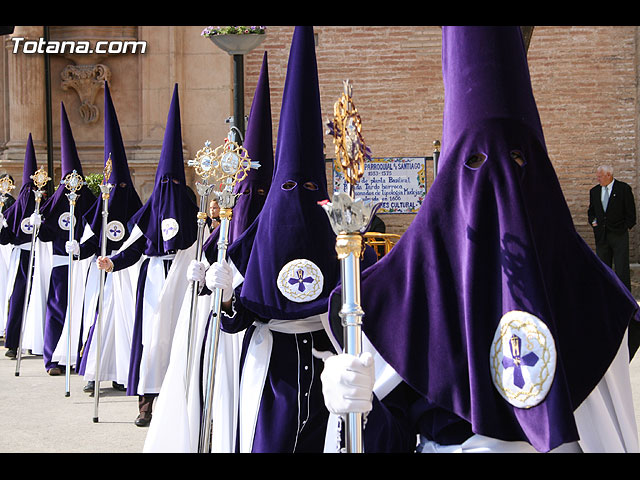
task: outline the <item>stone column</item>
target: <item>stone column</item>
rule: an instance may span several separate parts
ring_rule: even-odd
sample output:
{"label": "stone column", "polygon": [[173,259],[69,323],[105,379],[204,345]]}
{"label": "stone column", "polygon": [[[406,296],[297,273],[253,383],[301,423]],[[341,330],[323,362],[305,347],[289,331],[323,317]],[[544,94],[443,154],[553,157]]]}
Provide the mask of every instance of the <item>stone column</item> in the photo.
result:
{"label": "stone column", "polygon": [[43,26],[16,26],[13,33],[5,41],[5,45],[8,55],[8,83],[9,91],[8,122],[9,128],[8,139],[1,166],[13,176],[18,190],[21,184],[26,144],[29,133],[31,133],[36,151],[38,166],[47,166],[46,143],[46,107],[44,55],[37,53],[23,53],[21,47],[13,54],[15,42],[10,39],[19,37],[26,39],[22,42],[30,40],[37,41],[43,37]]}

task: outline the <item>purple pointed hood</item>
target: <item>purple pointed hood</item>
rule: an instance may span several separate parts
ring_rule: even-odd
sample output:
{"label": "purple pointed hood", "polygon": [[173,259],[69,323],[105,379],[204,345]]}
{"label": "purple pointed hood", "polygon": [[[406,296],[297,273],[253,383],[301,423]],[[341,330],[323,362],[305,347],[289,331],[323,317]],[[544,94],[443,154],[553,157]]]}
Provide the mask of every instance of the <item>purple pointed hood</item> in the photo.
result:
{"label": "purple pointed hood", "polygon": [[335,251],[335,237],[326,214],[317,203],[328,198],[323,147],[323,132],[313,27],[295,27],[289,58],[283,96],[275,155],[275,169],[271,186],[264,205],[255,222],[229,248],[229,255],[245,278],[239,299],[245,306],[264,318],[289,319],[303,318],[326,311],[328,295],[340,280],[340,267]]}
{"label": "purple pointed hood", "polygon": [[176,83],[173,93],[168,115],[162,147],[155,178],[154,189],[149,199],[131,218],[131,222],[137,224],[147,239],[147,249],[145,253],[149,255],[162,255],[166,253],[189,248],[196,241],[197,233],[197,219],[198,207],[189,194],[185,176],[182,143],[178,87]]}
{"label": "purple pointed hood", "polygon": [[[134,187],[130,173],[120,127],[107,82],[105,82],[104,91],[104,166],[111,157],[112,169],[108,182],[114,187],[110,191],[108,216],[107,251],[117,250],[128,237],[130,232],[129,223],[132,216],[142,207],[142,203]],[[102,199],[100,194],[83,219],[89,224],[92,232],[101,240],[102,220]]]}
{"label": "purple pointed hood", "polygon": [[22,223],[25,218],[28,219],[35,209],[35,197],[33,193],[34,185],[31,177],[37,169],[37,164],[35,152],[31,134],[29,134],[26,147],[23,171],[22,184],[15,202],[4,213],[5,219],[9,228],[16,237],[16,244],[23,244],[31,241],[31,235],[28,224],[22,229]]}
{"label": "purple pointed hood", "polygon": [[[251,169],[245,179],[237,184],[234,190],[237,193],[242,193],[233,209],[233,217],[230,224],[229,237],[229,244],[243,233],[253,222],[262,209],[271,185],[274,166],[272,138],[272,117],[270,101],[270,91],[268,71],[267,52],[265,52],[250,112],[243,146],[246,150],[250,159],[259,162],[260,166],[258,169]],[[204,246],[205,254],[210,262],[216,260],[217,252],[218,229],[208,238]]]}
{"label": "purple pointed hood", "polygon": [[82,166],[77,151],[75,142],[64,104],[61,101],[61,122],[60,126],[61,130],[61,164],[62,180],[75,169],[79,175],[83,175]]}
{"label": "purple pointed hood", "polygon": [[274,164],[271,106],[267,56],[267,51],[263,56],[263,61],[250,111],[247,128],[243,145],[251,159],[259,162],[261,166],[257,169],[251,169],[246,179],[236,185],[235,192],[244,194],[239,198],[233,212],[233,220],[230,226],[230,241],[239,237],[254,220],[262,209],[271,186]]}
{"label": "purple pointed hood", "polygon": [[21,191],[24,189],[25,185],[31,183],[31,186],[33,186],[32,176],[38,168],[37,163],[31,132],[28,137],[26,149],[24,162],[22,182]]}
{"label": "purple pointed hood", "polygon": [[637,313],[638,305],[613,272],[602,263],[575,230],[569,210],[547,152],[532,90],[521,31],[518,27],[443,27],[442,58],[445,95],[442,150],[439,173],[415,219],[393,249],[379,262],[362,273],[363,332],[401,377],[431,403],[468,421],[475,433],[506,440],[524,440],[542,452],[579,437],[572,414],[602,377],[619,348],[628,323]]}
{"label": "purple pointed hood", "polygon": [[[68,230],[64,227],[69,224],[62,215],[70,211],[69,201],[66,195],[69,191],[65,187],[63,182],[66,176],[75,170],[84,179],[81,162],[78,155],[74,138],[64,105],[61,102],[61,118],[60,122],[61,134],[61,166],[62,176],[55,192],[41,207],[42,224],[39,236],[44,241],[54,241],[54,253],[66,254],[63,243],[68,239]],[[81,219],[95,201],[95,196],[84,182],[82,187],[76,192],[79,196],[74,209],[74,214],[76,219],[74,237],[79,241],[84,229]]]}

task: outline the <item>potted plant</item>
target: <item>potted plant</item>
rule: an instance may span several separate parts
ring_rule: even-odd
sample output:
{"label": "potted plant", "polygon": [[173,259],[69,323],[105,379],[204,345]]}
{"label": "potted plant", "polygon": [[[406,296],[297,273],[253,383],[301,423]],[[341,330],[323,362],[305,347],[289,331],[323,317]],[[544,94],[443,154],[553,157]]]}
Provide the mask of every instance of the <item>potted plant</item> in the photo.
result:
{"label": "potted plant", "polygon": [[213,43],[226,52],[231,55],[243,55],[248,53],[261,44],[266,35],[266,26],[208,26],[202,31],[201,35],[210,39]]}
{"label": "potted plant", "polygon": [[95,173],[93,174],[89,174],[85,176],[85,182],[87,186],[90,190],[96,197],[100,197],[100,185],[103,179],[103,174],[99,173]]}

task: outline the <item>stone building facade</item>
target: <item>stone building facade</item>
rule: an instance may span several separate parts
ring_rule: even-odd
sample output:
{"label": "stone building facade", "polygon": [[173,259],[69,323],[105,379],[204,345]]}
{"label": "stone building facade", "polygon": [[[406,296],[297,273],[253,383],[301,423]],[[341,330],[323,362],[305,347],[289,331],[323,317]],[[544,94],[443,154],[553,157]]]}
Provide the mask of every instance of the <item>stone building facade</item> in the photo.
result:
{"label": "stone building facade", "polygon": [[[51,26],[48,39],[60,41],[146,41],[145,52],[94,54],[49,54],[51,92],[54,181],[59,182],[59,102],[65,102],[85,173],[99,173],[103,155],[103,91],[99,82],[108,77],[136,187],[145,200],[151,191],[173,85],[179,85],[185,159],[192,158],[207,140],[220,145],[229,130],[227,120],[233,113],[233,58],[200,35],[204,26]],[[595,184],[595,169],[600,163],[612,164],[616,177],[630,184],[640,199],[638,167],[639,136],[639,87],[640,29],[636,26],[536,26],[529,40],[528,56],[533,86],[549,151],[577,230],[592,247],[594,239],[586,219],[589,188]],[[363,120],[363,134],[375,157],[432,156],[434,143],[441,135],[443,92],[441,69],[441,32],[439,26],[320,26],[315,28],[323,117],[328,118],[347,78],[353,85],[354,99]],[[44,54],[16,51],[17,37],[36,42],[44,36],[42,26],[16,27],[13,34],[1,37],[4,47],[0,56],[0,172],[10,172],[19,183],[27,135],[33,133],[39,165],[47,163],[47,135]],[[244,103],[248,114],[264,50],[268,56],[275,145],[281,99],[293,26],[268,26],[265,42],[244,57]],[[415,215],[408,214],[383,214],[388,232],[402,234]],[[640,225],[631,231],[631,262],[640,262]],[[427,189],[433,180],[432,161],[427,162]],[[333,157],[331,137],[326,137],[325,156]],[[186,166],[187,178],[194,183],[193,173]],[[330,183],[331,163],[326,164]]]}

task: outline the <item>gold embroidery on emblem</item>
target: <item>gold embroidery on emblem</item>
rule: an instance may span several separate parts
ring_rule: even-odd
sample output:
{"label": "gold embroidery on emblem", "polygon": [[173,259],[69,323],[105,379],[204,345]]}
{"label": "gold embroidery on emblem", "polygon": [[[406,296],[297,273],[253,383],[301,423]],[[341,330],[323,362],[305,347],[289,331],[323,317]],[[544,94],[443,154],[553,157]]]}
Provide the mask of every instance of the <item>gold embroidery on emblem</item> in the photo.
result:
{"label": "gold embroidery on emblem", "polygon": [[491,347],[491,369],[494,384],[503,397],[513,405],[520,408],[530,408],[540,403],[546,396],[554,377],[556,360],[555,344],[546,326],[534,316],[525,312],[512,311],[503,316]]}
{"label": "gold embroidery on emblem", "polygon": [[298,259],[288,263],[283,267],[278,276],[277,283],[280,292],[287,298],[292,301],[299,303],[312,300],[318,297],[322,291],[323,285],[323,277],[321,272],[317,266],[308,260],[302,259]]}

